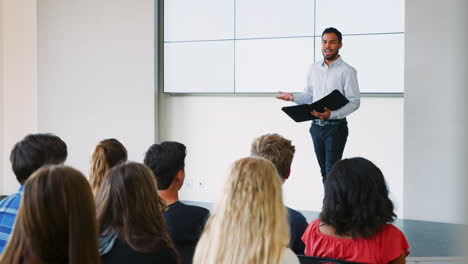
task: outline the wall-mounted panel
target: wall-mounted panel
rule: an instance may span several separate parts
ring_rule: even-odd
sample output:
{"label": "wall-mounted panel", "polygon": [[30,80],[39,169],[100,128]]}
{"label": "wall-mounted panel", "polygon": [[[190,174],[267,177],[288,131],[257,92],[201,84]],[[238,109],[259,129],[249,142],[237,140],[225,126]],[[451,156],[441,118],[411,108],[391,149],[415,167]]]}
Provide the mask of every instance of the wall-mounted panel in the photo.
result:
{"label": "wall-mounted panel", "polygon": [[236,92],[244,93],[255,92],[296,91],[302,91],[305,85],[306,76],[309,65],[314,62],[314,37],[308,38],[274,39],[244,40],[236,42]]}
{"label": "wall-mounted panel", "polygon": [[344,34],[361,34],[376,33],[399,32],[404,32],[404,20],[405,0],[355,0],[351,1],[347,0],[316,0],[316,34],[320,36],[324,29],[328,27],[335,27]]}
{"label": "wall-mounted panel", "polygon": [[[404,34],[385,34],[383,35],[363,35],[343,36],[343,46],[340,52],[343,60],[355,68],[358,73],[358,80],[361,93],[402,93],[404,90]],[[321,37],[316,37],[316,60],[323,60],[321,49]]]}
{"label": "wall-mounted panel", "polygon": [[308,0],[297,0],[284,2],[284,0],[236,0],[236,15],[235,19],[236,27],[236,39],[253,38],[287,37],[306,36],[314,36],[314,1]]}
{"label": "wall-mounted panel", "polygon": [[164,0],[164,41],[178,41],[234,39],[234,0]]}
{"label": "wall-mounted panel", "polygon": [[223,92],[234,93],[234,41],[211,41],[209,42],[184,42],[166,43],[164,46],[164,68],[165,74],[164,78],[165,88],[165,92]]}

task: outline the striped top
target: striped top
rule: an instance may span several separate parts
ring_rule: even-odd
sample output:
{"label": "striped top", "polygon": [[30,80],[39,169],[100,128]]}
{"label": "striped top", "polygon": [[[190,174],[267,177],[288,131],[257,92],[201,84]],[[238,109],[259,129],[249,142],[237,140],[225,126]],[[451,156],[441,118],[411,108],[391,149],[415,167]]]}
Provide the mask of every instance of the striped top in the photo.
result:
{"label": "striped top", "polygon": [[19,188],[18,192],[11,195],[7,197],[0,201],[0,254],[3,253],[5,247],[9,239],[13,229],[18,211],[20,204],[24,188],[24,184]]}

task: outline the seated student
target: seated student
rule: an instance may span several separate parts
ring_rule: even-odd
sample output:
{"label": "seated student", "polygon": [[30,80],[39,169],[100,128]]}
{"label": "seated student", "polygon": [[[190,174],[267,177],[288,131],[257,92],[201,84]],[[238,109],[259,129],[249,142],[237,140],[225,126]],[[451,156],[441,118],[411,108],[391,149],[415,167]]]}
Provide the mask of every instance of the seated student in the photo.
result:
{"label": "seated student", "polygon": [[96,196],[96,207],[99,231],[101,236],[99,250],[102,256],[102,264],[135,263],[143,264],[162,263],[178,263],[178,256],[172,244],[162,213],[165,208],[164,203],[157,193],[155,177],[149,168],[143,164],[132,162],[128,162],[116,166],[108,172]]}
{"label": "seated student", "polygon": [[145,154],[144,163],[151,168],[157,179],[158,192],[168,206],[168,210],[164,214],[165,219],[168,226],[172,240],[181,257],[183,264],[187,264],[192,263],[193,254],[198,241],[209,213],[207,209],[197,206],[187,205],[179,201],[178,191],[183,186],[185,175],[184,169],[185,165],[186,148],[183,144],[176,142],[163,142],[159,144],[153,144]]}
{"label": "seated student", "polygon": [[217,204],[213,213],[209,219],[195,251],[194,264],[236,264],[240,263],[247,264],[267,263],[272,264],[298,264],[299,260],[292,250],[287,247],[290,239],[286,213],[282,198],[281,182],[276,169],[270,161],[257,157],[250,157],[238,160],[234,163],[224,187],[221,199]]}
{"label": "seated student", "polygon": [[94,199],[87,179],[78,171],[68,166],[44,166],[35,172],[25,183],[23,197],[14,230],[4,252],[0,257],[0,264],[44,264],[57,263],[80,264],[84,263],[91,264],[99,264],[100,260],[97,248],[97,231],[95,213]]}
{"label": "seated student", "polygon": [[24,184],[29,177],[33,173],[42,166],[48,164],[59,164],[65,162],[67,155],[67,145],[58,137],[51,134],[31,134],[15,144],[10,155],[10,159],[13,171],[18,181],[21,185],[17,193],[15,193],[0,201],[0,254],[2,253],[12,231],[23,192],[24,188]]}
{"label": "seated student", "polygon": [[[255,139],[251,146],[251,155],[262,157],[267,159],[274,164],[283,183],[289,178],[291,170],[291,165],[295,151],[295,147],[291,143],[291,141],[286,139],[280,135],[276,134],[266,134]],[[304,254],[304,250],[305,246],[301,239],[304,232],[308,225],[306,218],[299,212],[286,206],[287,210],[291,238],[289,246],[296,254]]]}
{"label": "seated student", "polygon": [[113,138],[103,140],[96,146],[94,150],[91,158],[90,165],[89,177],[92,189],[94,194],[96,194],[99,188],[102,183],[105,176],[109,169],[127,160],[127,151],[125,147],[117,140]]}
{"label": "seated student", "polygon": [[361,263],[385,264],[389,263],[396,264],[404,264],[406,257],[409,253],[409,245],[404,235],[398,228],[391,224],[396,216],[393,211],[394,207],[388,196],[388,191],[383,174],[373,163],[363,158],[353,158],[342,160],[336,163],[329,174],[325,187],[325,194],[322,211],[319,219],[314,220],[308,227],[302,238],[306,246],[305,255],[338,259]]}

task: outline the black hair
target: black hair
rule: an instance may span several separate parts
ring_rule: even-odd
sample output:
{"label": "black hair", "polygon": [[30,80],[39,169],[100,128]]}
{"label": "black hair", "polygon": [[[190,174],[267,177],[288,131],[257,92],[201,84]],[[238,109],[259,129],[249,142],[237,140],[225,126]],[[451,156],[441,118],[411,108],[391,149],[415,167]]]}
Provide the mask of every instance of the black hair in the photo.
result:
{"label": "black hair", "polygon": [[383,225],[394,221],[395,217],[393,204],[389,197],[389,192],[383,175],[379,168],[367,159],[358,157],[358,158],[345,159],[338,162],[334,165],[327,179],[325,186],[325,195],[320,219],[323,223],[333,226],[337,235],[350,235],[354,238],[368,238],[379,232]]}
{"label": "black hair", "polygon": [[322,34],[322,39],[323,37],[323,35],[329,33],[334,33],[337,37],[340,44],[342,41],[342,33],[340,31],[333,27],[329,27],[324,30]]}
{"label": "black hair", "polygon": [[22,140],[15,144],[10,154],[10,159],[13,171],[14,172],[19,183],[22,184],[26,181],[31,174],[44,165],[49,164],[59,164],[64,162],[68,156],[66,143],[57,136],[52,134],[29,134]]}
{"label": "black hair", "polygon": [[148,150],[145,155],[144,164],[151,168],[156,177],[157,181],[157,185],[159,190],[166,190],[171,184],[178,171],[183,170],[185,166],[186,148],[184,144],[178,142],[170,141],[166,141],[159,144],[153,144]]}

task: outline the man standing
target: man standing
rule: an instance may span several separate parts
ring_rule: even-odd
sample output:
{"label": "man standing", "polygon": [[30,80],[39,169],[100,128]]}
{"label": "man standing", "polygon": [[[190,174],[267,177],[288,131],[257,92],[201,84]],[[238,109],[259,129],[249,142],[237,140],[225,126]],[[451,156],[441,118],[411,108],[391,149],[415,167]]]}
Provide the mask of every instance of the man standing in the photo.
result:
{"label": "man standing", "polygon": [[310,132],[312,138],[317,159],[321,169],[322,180],[325,185],[326,178],[334,163],[342,158],[343,151],[347,140],[348,132],[346,117],[360,107],[360,95],[356,70],[341,59],[339,51],[342,47],[342,34],[336,29],[331,27],[324,30],[322,34],[322,52],[324,59],[311,65],[308,72],[307,79],[307,84],[303,93],[295,93],[295,94],[280,92],[276,98],[287,101],[293,101],[298,104],[309,104],[319,100],[335,90],[340,91],[350,102],[333,112],[325,107],[324,112],[311,111],[311,115],[319,118],[312,121]]}

